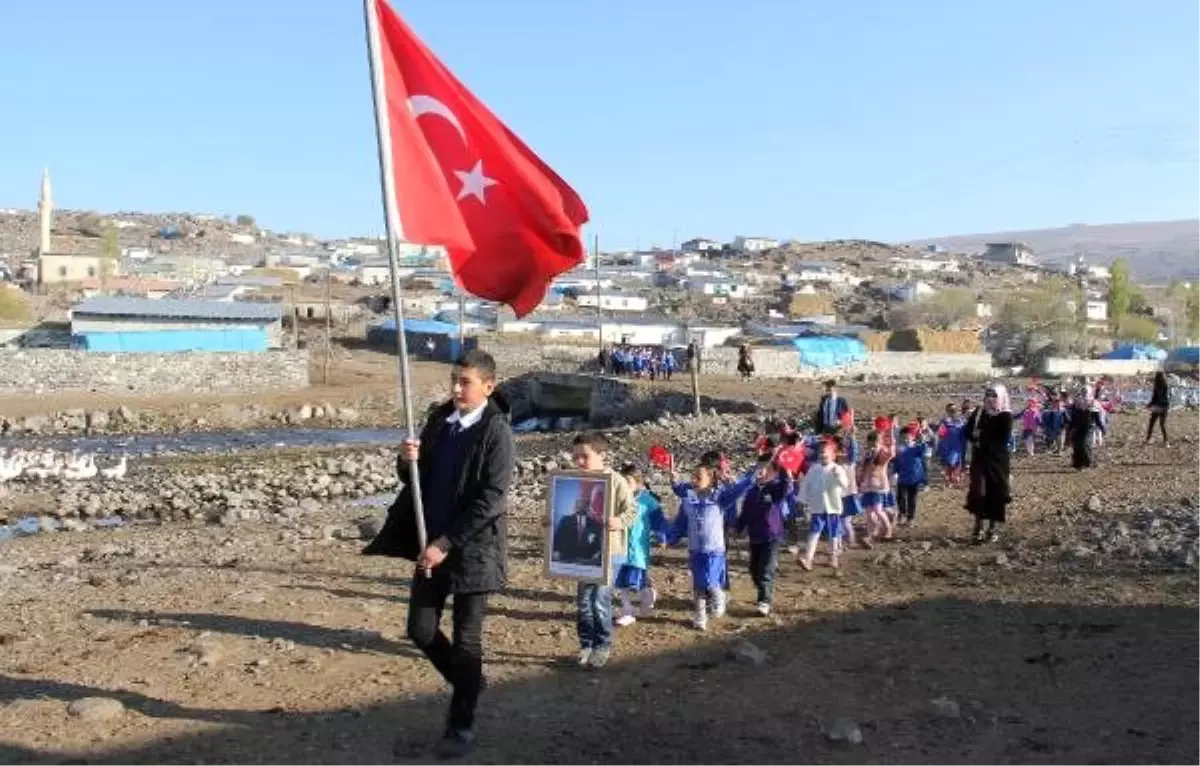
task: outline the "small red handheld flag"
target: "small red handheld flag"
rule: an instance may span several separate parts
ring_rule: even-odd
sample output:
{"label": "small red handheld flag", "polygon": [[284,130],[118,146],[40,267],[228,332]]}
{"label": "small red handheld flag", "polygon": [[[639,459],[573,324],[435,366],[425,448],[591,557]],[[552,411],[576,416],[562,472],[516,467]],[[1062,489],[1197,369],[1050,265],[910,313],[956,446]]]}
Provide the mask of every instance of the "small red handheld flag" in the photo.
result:
{"label": "small red handheld flag", "polygon": [[589,214],[581,198],[447,69],[384,0],[376,3],[384,95],[396,201],[405,241],[446,247],[455,278],[464,290],[479,297],[508,304],[521,317],[538,307],[552,278],[582,262],[584,250],[579,231]]}
{"label": "small red handheld flag", "polygon": [[648,454],[648,458],[652,465],[664,470],[669,469],[672,461],[672,456],[662,445],[656,444],[651,446]]}

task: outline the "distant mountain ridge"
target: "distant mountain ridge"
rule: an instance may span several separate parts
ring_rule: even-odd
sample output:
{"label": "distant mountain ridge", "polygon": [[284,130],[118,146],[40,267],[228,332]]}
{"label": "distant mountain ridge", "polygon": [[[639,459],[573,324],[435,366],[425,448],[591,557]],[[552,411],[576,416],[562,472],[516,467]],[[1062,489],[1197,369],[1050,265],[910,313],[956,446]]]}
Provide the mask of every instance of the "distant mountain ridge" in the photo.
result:
{"label": "distant mountain ridge", "polygon": [[1128,261],[1135,279],[1143,283],[1164,284],[1174,279],[1200,280],[1200,219],[1094,225],[1078,224],[1060,228],[937,237],[913,241],[905,244],[918,245],[939,245],[953,252],[977,253],[983,251],[987,242],[1020,241],[1032,246],[1040,264],[1048,266],[1064,265],[1081,252],[1091,264],[1108,265],[1121,256]]}

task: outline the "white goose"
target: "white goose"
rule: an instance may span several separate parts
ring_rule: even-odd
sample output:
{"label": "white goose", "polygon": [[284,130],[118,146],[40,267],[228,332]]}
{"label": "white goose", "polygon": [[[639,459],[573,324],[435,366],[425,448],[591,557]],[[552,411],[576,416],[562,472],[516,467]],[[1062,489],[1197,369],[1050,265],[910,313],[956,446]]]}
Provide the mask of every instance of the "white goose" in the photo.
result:
{"label": "white goose", "polygon": [[38,458],[36,462],[31,461],[31,463],[24,471],[25,475],[36,480],[44,480],[50,478],[59,476],[63,469],[63,461],[50,452],[44,452]]}
{"label": "white goose", "polygon": [[91,455],[87,455],[72,461],[63,468],[61,474],[63,479],[75,481],[76,480],[84,480],[94,478],[98,473],[98,469]]}
{"label": "white goose", "polygon": [[6,482],[12,479],[18,478],[24,471],[26,466],[25,462],[25,458],[23,454],[17,453],[11,456],[7,456],[0,457],[0,483]]}
{"label": "white goose", "polygon": [[100,474],[104,479],[111,480],[119,480],[124,478],[127,472],[128,466],[128,459],[126,455],[122,455],[118,463],[112,466],[100,469]]}

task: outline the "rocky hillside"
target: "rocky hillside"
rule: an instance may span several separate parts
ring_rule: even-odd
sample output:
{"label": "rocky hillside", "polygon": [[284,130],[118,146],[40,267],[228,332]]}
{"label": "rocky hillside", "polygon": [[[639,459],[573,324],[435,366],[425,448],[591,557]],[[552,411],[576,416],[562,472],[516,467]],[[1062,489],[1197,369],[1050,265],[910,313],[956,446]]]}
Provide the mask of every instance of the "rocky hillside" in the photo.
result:
{"label": "rocky hillside", "polygon": [[1094,264],[1109,264],[1118,258],[1128,259],[1134,276],[1140,281],[1165,284],[1174,279],[1200,279],[1200,221],[1191,220],[1095,225],[1078,224],[1060,228],[951,236],[921,240],[911,243],[917,245],[937,244],[956,252],[980,252],[988,241],[1023,241],[1033,247],[1043,265],[1064,265],[1078,253],[1084,253]]}

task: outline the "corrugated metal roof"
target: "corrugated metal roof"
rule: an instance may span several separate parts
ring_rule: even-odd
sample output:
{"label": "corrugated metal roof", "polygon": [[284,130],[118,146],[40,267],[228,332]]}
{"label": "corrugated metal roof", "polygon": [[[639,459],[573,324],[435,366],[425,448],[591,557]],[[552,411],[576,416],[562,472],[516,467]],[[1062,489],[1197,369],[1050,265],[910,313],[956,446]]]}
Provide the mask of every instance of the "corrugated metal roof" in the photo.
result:
{"label": "corrugated metal roof", "polygon": [[149,299],[118,297],[95,297],[77,304],[72,310],[72,315],[143,317],[231,320],[275,320],[281,318],[283,312],[281,304],[266,303],[201,301],[181,299]]}

